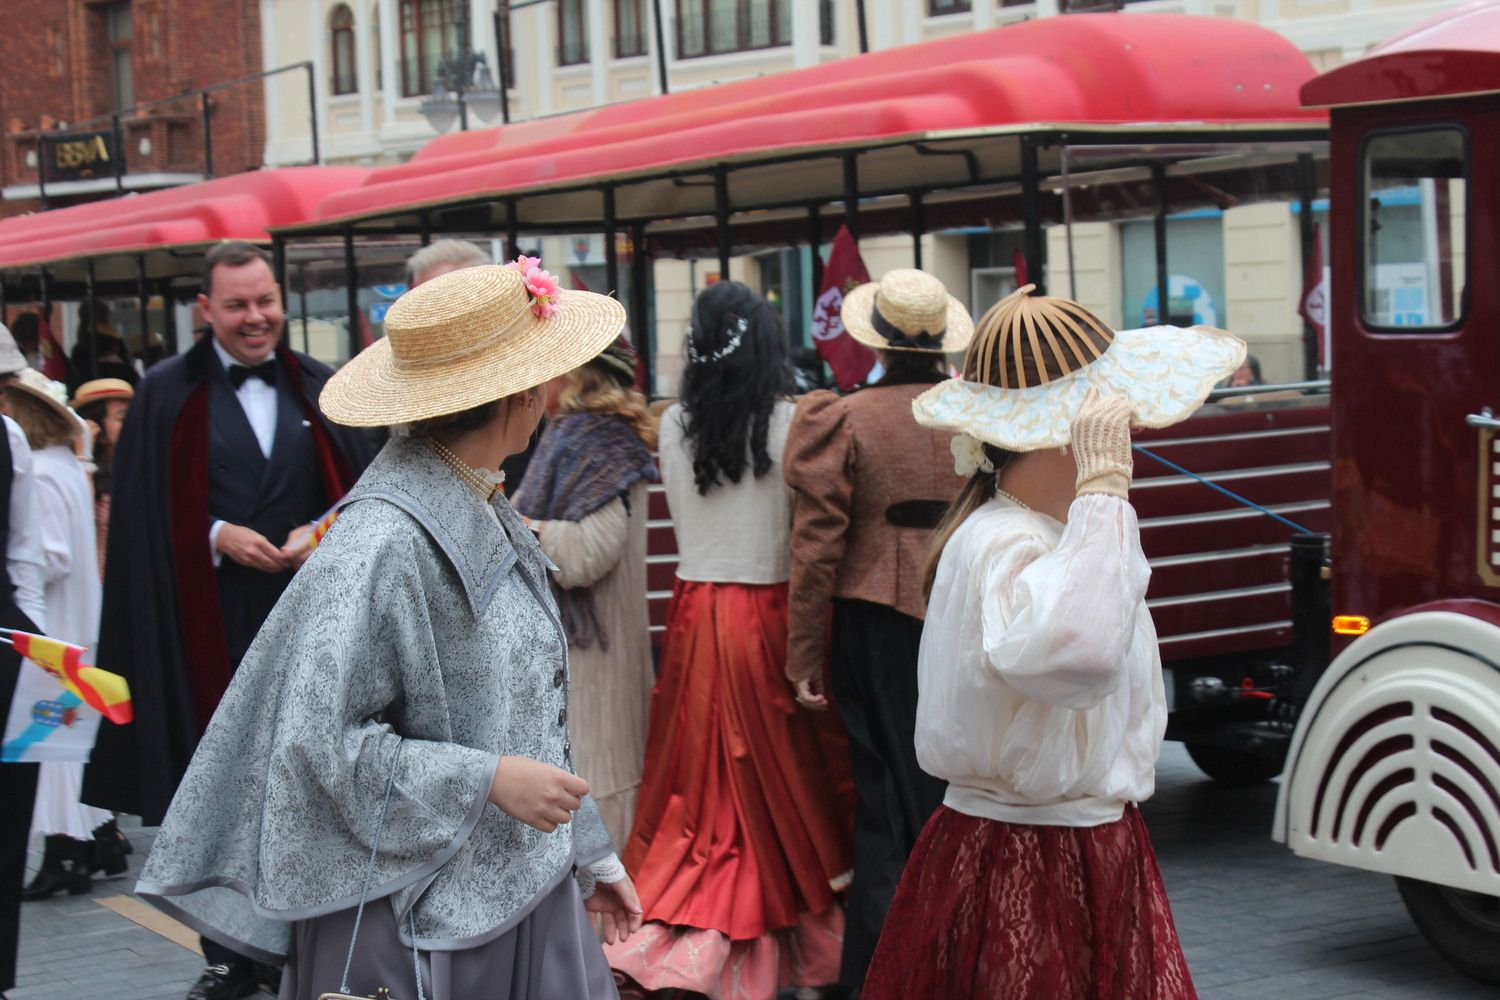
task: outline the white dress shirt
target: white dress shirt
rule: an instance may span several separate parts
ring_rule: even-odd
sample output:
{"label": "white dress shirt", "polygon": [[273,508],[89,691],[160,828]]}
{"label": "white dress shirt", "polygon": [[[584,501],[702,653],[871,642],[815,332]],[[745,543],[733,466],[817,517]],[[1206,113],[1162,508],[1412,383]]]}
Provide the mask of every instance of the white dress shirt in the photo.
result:
{"label": "white dress shirt", "polygon": [[1125,500],[1091,493],[1072,502],[1066,525],[998,498],[978,509],[954,532],[939,562],[920,647],[916,751],[923,769],[951,783],[944,804],[960,812],[1010,823],[1092,827],[1119,819],[1126,803],[1143,801],[1154,792],[1155,764],[1165,732],[1167,713],[1156,634],[1144,598],[1151,570],[1141,550],[1135,512]]}
{"label": "white dress shirt", "polygon": [[12,457],[12,478],[6,558],[15,603],[43,633],[47,630],[43,575],[45,563],[42,545],[41,510],[33,469],[33,456],[24,432],[10,417],[2,417]]}
{"label": "white dress shirt", "polygon": [[[235,392],[264,456],[269,459],[272,452],[277,422],[278,406],[276,388],[259,378],[247,378]],[[209,535],[209,544],[215,568],[220,564],[221,556],[216,544],[218,535],[224,523],[221,519],[211,523]],[[228,353],[210,332],[213,349],[227,373],[230,366],[241,364]]]}

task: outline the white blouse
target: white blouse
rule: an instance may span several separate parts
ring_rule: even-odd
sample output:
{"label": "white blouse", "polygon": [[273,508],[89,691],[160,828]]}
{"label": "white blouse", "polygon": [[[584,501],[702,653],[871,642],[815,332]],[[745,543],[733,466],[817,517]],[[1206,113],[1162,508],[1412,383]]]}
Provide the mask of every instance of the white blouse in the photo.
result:
{"label": "white blouse", "polygon": [[1150,798],[1167,714],[1156,633],[1144,600],[1151,570],[1141,549],[1136,514],[1125,500],[1091,493],[1072,502],[1066,525],[998,498],[981,507],[958,528],[944,550],[938,567],[920,647],[916,751],[923,769],[951,783],[944,803],[959,812],[1014,823],[1089,827],[1120,819],[1125,804]]}
{"label": "white blouse", "polygon": [[45,608],[50,637],[92,648],[97,637],[102,587],[97,568],[97,549],[92,490],[87,473],[79,460],[67,446],[55,445],[32,452],[40,513],[40,533],[44,562]]}

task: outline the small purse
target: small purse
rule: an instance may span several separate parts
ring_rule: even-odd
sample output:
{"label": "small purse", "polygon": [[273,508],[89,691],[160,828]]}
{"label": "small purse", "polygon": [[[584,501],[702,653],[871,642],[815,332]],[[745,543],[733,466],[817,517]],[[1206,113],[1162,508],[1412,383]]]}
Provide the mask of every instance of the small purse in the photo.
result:
{"label": "small purse", "polygon": [[[374,868],[383,832],[401,749],[404,743],[397,747],[384,795],[380,822],[372,849],[368,873],[362,888],[345,965],[338,990],[321,993],[317,1000],[395,1000],[387,987],[381,987],[370,997],[362,997],[349,992],[348,980],[368,892],[375,873]],[[419,956],[416,941],[414,912],[408,911],[411,938],[417,1000],[425,1000]]]}

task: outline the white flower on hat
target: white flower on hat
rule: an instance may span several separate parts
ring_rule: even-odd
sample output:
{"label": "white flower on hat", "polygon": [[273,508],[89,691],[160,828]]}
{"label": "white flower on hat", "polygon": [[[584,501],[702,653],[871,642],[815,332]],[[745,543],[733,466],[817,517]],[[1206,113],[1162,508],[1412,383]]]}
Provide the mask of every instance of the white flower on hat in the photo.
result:
{"label": "white flower on hat", "polygon": [[960,433],[951,438],[950,447],[955,459],[955,472],[960,476],[969,477],[981,470],[988,474],[995,472],[995,466],[985,452],[983,442],[966,433]]}

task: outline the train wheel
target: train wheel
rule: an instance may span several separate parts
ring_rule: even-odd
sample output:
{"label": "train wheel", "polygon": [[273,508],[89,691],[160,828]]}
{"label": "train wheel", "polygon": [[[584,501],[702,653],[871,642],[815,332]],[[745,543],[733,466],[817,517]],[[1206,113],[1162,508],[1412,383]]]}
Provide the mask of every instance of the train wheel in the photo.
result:
{"label": "train wheel", "polygon": [[1187,742],[1185,746],[1190,757],[1200,770],[1216,781],[1226,785],[1239,786],[1262,783],[1271,780],[1282,772],[1284,764],[1284,757],[1232,749],[1212,744]]}
{"label": "train wheel", "polygon": [[1469,975],[1487,982],[1500,983],[1500,898],[1456,889],[1419,880],[1397,876],[1396,881],[1404,903],[1415,924],[1432,947],[1452,965]]}

